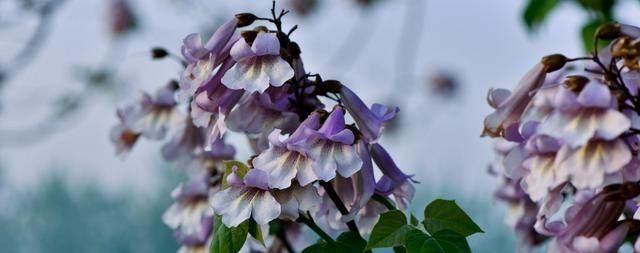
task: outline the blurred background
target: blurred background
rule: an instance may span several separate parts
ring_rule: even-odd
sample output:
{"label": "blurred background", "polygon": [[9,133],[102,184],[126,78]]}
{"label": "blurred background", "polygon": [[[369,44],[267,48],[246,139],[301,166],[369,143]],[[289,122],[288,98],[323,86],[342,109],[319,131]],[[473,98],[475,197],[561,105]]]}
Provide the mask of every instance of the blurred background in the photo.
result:
{"label": "blurred background", "polygon": [[[151,90],[178,76],[182,65],[170,59],[153,61],[149,49],[160,46],[178,54],[183,37],[197,31],[206,35],[234,13],[249,12],[266,17],[271,0],[0,0],[0,207],[0,244],[5,252],[176,252],[177,246],[159,217],[171,201],[169,193],[181,176],[161,160],[157,143],[143,141],[124,159],[117,157],[108,137],[110,127],[116,123],[115,107],[135,98],[137,90]],[[368,101],[398,105],[401,109],[400,116],[381,141],[404,169],[414,174],[420,182],[414,203],[416,213],[433,198],[455,199],[487,233],[470,238],[474,252],[514,252],[516,239],[504,222],[505,206],[496,204],[492,195],[498,181],[486,172],[493,157],[490,140],[480,138],[483,117],[490,111],[484,96],[490,87],[512,88],[524,73],[544,55],[559,52],[571,57],[584,54],[583,35],[592,33],[600,22],[615,20],[639,26],[640,3],[634,0],[535,0],[529,1],[413,0],[278,0],[279,6],[293,11],[285,20],[287,26],[299,25],[293,37],[302,47],[302,56],[309,71],[321,73],[325,79],[339,79]],[[589,3],[609,9],[605,13],[584,10]]]}

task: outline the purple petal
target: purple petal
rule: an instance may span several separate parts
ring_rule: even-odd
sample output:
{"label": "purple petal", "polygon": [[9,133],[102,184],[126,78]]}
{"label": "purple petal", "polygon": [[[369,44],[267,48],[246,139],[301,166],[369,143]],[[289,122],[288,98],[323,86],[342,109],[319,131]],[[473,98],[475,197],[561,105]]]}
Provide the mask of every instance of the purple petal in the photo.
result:
{"label": "purple petal", "polygon": [[593,82],[587,84],[584,88],[580,93],[577,100],[582,106],[586,107],[590,107],[607,108],[611,106],[611,102],[612,98],[610,93],[609,88],[604,85]]}
{"label": "purple petal", "polygon": [[184,57],[191,62],[194,62],[204,57],[210,51],[203,47],[202,42],[202,37],[198,34],[189,34],[183,41],[182,52]]}
{"label": "purple petal", "polygon": [[257,56],[270,55],[280,55],[280,44],[277,37],[275,33],[259,32],[254,41],[251,49]]}
{"label": "purple petal", "polygon": [[395,183],[399,184],[405,181],[411,177],[407,175],[401,171],[387,152],[380,144],[376,143],[371,145],[370,146],[371,150],[370,150],[372,158],[378,167],[383,173],[383,174],[391,179]]}
{"label": "purple petal", "polygon": [[239,62],[255,58],[256,54],[251,50],[251,46],[248,44],[244,38],[241,38],[233,45],[230,51],[230,54],[233,59],[237,62]]}
{"label": "purple petal", "polygon": [[269,189],[268,184],[268,176],[266,172],[261,170],[259,170],[253,169],[255,170],[250,170],[245,176],[244,181],[246,186],[257,188],[264,190],[268,190]]}
{"label": "purple petal", "polygon": [[342,86],[341,91],[341,97],[346,109],[353,118],[362,134],[364,138],[367,142],[375,142],[380,137],[384,123],[392,118],[397,111],[397,108],[391,109],[381,105],[374,105],[371,110],[366,105],[356,94],[345,86]]}
{"label": "purple petal", "polygon": [[491,88],[488,93],[487,96],[487,102],[490,106],[494,108],[494,109],[497,108],[504,103],[511,94],[511,91],[510,91],[506,89],[499,88],[497,89]]}
{"label": "purple petal", "polygon": [[235,17],[226,22],[216,30],[212,36],[208,41],[205,46],[208,49],[216,54],[217,54],[222,50],[233,35],[236,29],[238,21]]}

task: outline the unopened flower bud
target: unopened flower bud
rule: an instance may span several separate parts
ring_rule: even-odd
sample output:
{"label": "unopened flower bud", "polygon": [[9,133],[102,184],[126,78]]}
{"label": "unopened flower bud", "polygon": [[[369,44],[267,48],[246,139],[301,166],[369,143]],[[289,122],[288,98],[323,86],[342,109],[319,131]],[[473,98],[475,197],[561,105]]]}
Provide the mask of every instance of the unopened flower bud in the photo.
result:
{"label": "unopened flower bud", "polygon": [[560,69],[565,65],[568,60],[564,55],[558,54],[552,54],[554,55],[549,55],[542,58],[541,63],[545,66],[546,70],[546,73],[550,73]]}
{"label": "unopened flower bud", "polygon": [[617,38],[621,35],[620,29],[620,25],[616,23],[609,23],[601,25],[597,30],[595,34],[596,38],[602,39],[609,40]]}
{"label": "unopened flower bud", "polygon": [[151,50],[151,53],[152,59],[161,59],[167,56],[168,56],[168,52],[163,48],[156,47]]}
{"label": "unopened flower bud", "polygon": [[579,93],[586,85],[590,80],[586,77],[578,75],[571,75],[573,76],[569,76],[564,80],[564,84],[567,88],[575,93]]}
{"label": "unopened flower bud", "polygon": [[254,31],[250,30],[252,31],[242,31],[240,35],[243,37],[248,44],[252,44],[255,39],[257,36],[258,32]]}
{"label": "unopened flower bud", "polygon": [[253,14],[249,13],[238,13],[240,14],[236,14],[235,17],[238,21],[236,27],[244,27],[252,24],[258,17]]}
{"label": "unopened flower bud", "polygon": [[327,91],[334,93],[338,93],[341,91],[342,83],[336,80],[327,80],[323,82],[323,83],[326,88]]}
{"label": "unopened flower bud", "polygon": [[171,90],[176,91],[179,89],[179,83],[175,80],[170,80],[168,84],[167,85]]}

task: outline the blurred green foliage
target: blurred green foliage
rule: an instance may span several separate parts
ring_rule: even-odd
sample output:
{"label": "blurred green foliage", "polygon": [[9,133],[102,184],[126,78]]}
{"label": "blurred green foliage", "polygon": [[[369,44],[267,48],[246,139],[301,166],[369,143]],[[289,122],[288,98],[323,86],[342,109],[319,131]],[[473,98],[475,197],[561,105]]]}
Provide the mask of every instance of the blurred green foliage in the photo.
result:
{"label": "blurred green foliage", "polygon": [[581,37],[583,42],[583,46],[586,52],[593,52],[594,48],[594,37],[596,29],[601,25],[607,23],[617,21],[614,11],[615,6],[620,1],[616,0],[529,0],[523,11],[522,15],[523,21],[529,32],[536,32],[548,19],[551,13],[563,3],[571,3],[585,11],[587,13],[587,17],[582,26],[580,32]]}
{"label": "blurred green foliage", "polygon": [[84,252],[101,253],[122,252],[151,253],[176,252],[177,246],[172,237],[172,231],[162,223],[160,216],[170,203],[169,188],[163,189],[154,198],[134,197],[129,195],[107,196],[93,185],[89,185],[82,187],[70,188],[60,176],[55,176],[48,179],[34,192],[13,191],[4,187],[0,187],[0,200],[4,210],[0,212],[0,242],[3,252],[25,253],[30,252],[47,252],[51,253],[64,252]]}

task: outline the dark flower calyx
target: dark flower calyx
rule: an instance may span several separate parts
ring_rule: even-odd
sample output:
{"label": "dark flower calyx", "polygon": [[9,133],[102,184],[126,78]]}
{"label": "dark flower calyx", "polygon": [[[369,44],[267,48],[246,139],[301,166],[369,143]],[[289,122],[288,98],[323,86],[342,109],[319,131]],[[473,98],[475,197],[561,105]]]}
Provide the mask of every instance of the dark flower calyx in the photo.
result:
{"label": "dark flower calyx", "polygon": [[549,55],[542,58],[541,62],[546,68],[546,72],[549,73],[553,72],[562,68],[567,63],[568,59],[564,55],[558,54],[551,54],[553,55]]}
{"label": "dark flower calyx", "polygon": [[235,17],[237,20],[238,21],[236,27],[243,27],[251,25],[254,21],[258,19],[258,17],[251,13],[238,13],[240,14],[236,14]]}

